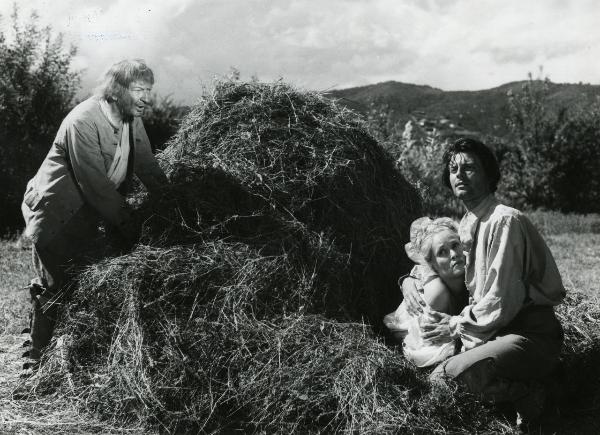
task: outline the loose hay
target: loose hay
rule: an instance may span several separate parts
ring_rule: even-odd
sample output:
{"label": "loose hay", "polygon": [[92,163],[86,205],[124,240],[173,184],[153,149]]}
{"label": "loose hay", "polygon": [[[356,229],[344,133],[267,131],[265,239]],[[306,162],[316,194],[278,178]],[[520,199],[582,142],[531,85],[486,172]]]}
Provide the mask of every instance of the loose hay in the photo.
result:
{"label": "loose hay", "polygon": [[224,82],[219,84],[211,97],[205,99],[185,118],[179,131],[161,157],[172,184],[169,194],[171,202],[145,202],[146,214],[160,216],[146,223],[146,237],[165,240],[166,244],[189,243],[191,239],[222,238],[236,240],[257,248],[263,254],[288,255],[294,265],[315,269],[316,278],[325,279],[329,285],[323,295],[326,313],[342,312],[342,318],[365,316],[379,324],[382,315],[399,300],[395,281],[400,269],[408,266],[403,250],[409,224],[420,213],[420,202],[417,194],[396,169],[391,159],[368,133],[356,115],[317,94],[299,92],[282,83],[272,85]]}
{"label": "loose hay", "polygon": [[32,395],[52,391],[80,402],[85,409],[119,424],[146,424],[168,432],[241,430],[258,432],[467,433],[478,431],[510,432],[505,423],[472,397],[452,390],[433,389],[423,372],[412,368],[398,351],[385,346],[377,334],[383,315],[399,303],[396,277],[409,267],[403,248],[410,222],[421,212],[418,197],[354,114],[317,94],[297,91],[282,83],[218,83],[214,93],[195,107],[160,158],[172,185],[160,198],[138,193],[133,200],[143,227],[141,241],[132,252],[93,264],[79,276],[78,286],[55,332],[68,345],[69,365],[63,362],[64,346],[52,350],[28,386]]}
{"label": "loose hay", "polygon": [[576,291],[567,292],[566,301],[557,307],[557,316],[563,326],[565,333],[565,340],[563,352],[563,365],[559,379],[562,389],[561,393],[557,400],[557,404],[565,415],[582,414],[590,413],[597,416],[600,409],[600,373],[598,369],[600,365],[600,296],[585,295]]}

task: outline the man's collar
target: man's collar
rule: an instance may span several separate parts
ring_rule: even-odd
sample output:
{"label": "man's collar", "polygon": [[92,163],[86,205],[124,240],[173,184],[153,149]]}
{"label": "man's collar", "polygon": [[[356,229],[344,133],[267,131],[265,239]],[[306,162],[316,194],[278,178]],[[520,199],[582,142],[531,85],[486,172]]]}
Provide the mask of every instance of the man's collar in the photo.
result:
{"label": "man's collar", "polygon": [[471,210],[467,211],[461,220],[459,227],[459,236],[464,247],[465,251],[470,251],[473,243],[478,223],[488,212],[492,208],[496,206],[498,202],[494,195],[491,194],[486,197],[475,207]]}
{"label": "man's collar", "polygon": [[466,214],[471,213],[477,217],[477,219],[481,219],[491,208],[497,206],[498,202],[494,194],[492,192],[482,200],[477,206],[470,210]]}

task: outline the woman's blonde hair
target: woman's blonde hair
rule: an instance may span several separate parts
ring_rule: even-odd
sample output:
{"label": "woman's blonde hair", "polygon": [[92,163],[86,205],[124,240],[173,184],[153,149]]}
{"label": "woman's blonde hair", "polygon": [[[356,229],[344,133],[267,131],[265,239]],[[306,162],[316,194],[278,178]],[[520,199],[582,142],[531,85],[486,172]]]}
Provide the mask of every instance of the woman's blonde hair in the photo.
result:
{"label": "woman's blonde hair", "polygon": [[442,231],[450,231],[458,234],[458,226],[456,222],[450,218],[445,217],[433,219],[426,217],[421,217],[412,222],[410,229],[410,241],[405,245],[405,249],[408,256],[412,261],[418,264],[423,264],[430,265],[432,254],[431,246],[432,242],[432,236]]}

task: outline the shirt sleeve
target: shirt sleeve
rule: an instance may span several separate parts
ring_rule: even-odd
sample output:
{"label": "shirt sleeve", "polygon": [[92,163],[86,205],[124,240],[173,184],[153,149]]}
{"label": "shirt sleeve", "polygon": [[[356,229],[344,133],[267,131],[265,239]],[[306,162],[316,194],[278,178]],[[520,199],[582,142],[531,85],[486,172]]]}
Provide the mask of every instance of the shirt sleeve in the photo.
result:
{"label": "shirt sleeve", "polygon": [[486,269],[484,273],[486,277],[480,299],[465,307],[460,315],[452,317],[450,327],[455,329],[455,335],[459,335],[466,349],[475,347],[487,341],[493,334],[506,325],[516,316],[523,306],[526,296],[526,287],[523,279],[524,273],[523,269],[525,248],[525,238],[518,218],[514,216],[504,216],[494,223],[486,240],[488,247],[485,251],[487,256],[483,263],[476,261],[476,267],[483,264]]}
{"label": "shirt sleeve", "polygon": [[90,205],[105,219],[114,226],[121,227],[129,218],[129,213],[124,199],[109,180],[100,149],[99,136],[97,130],[93,124],[87,121],[80,121],[76,120],[66,126],[65,139],[74,176],[86,202]]}

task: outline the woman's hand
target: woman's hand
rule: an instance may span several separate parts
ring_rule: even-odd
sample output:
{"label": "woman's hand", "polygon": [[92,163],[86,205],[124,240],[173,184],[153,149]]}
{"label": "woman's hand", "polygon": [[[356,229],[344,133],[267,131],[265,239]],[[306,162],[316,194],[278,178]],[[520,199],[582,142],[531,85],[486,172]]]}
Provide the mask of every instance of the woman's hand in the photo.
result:
{"label": "woman's hand", "polygon": [[407,312],[412,316],[415,317],[423,313],[423,308],[426,304],[421,295],[417,286],[418,281],[410,276],[403,279],[401,283],[401,288]]}
{"label": "woman's hand", "polygon": [[434,344],[451,341],[454,337],[453,331],[450,324],[451,315],[435,311],[431,311],[421,318],[420,324],[422,332],[421,336],[424,340]]}

